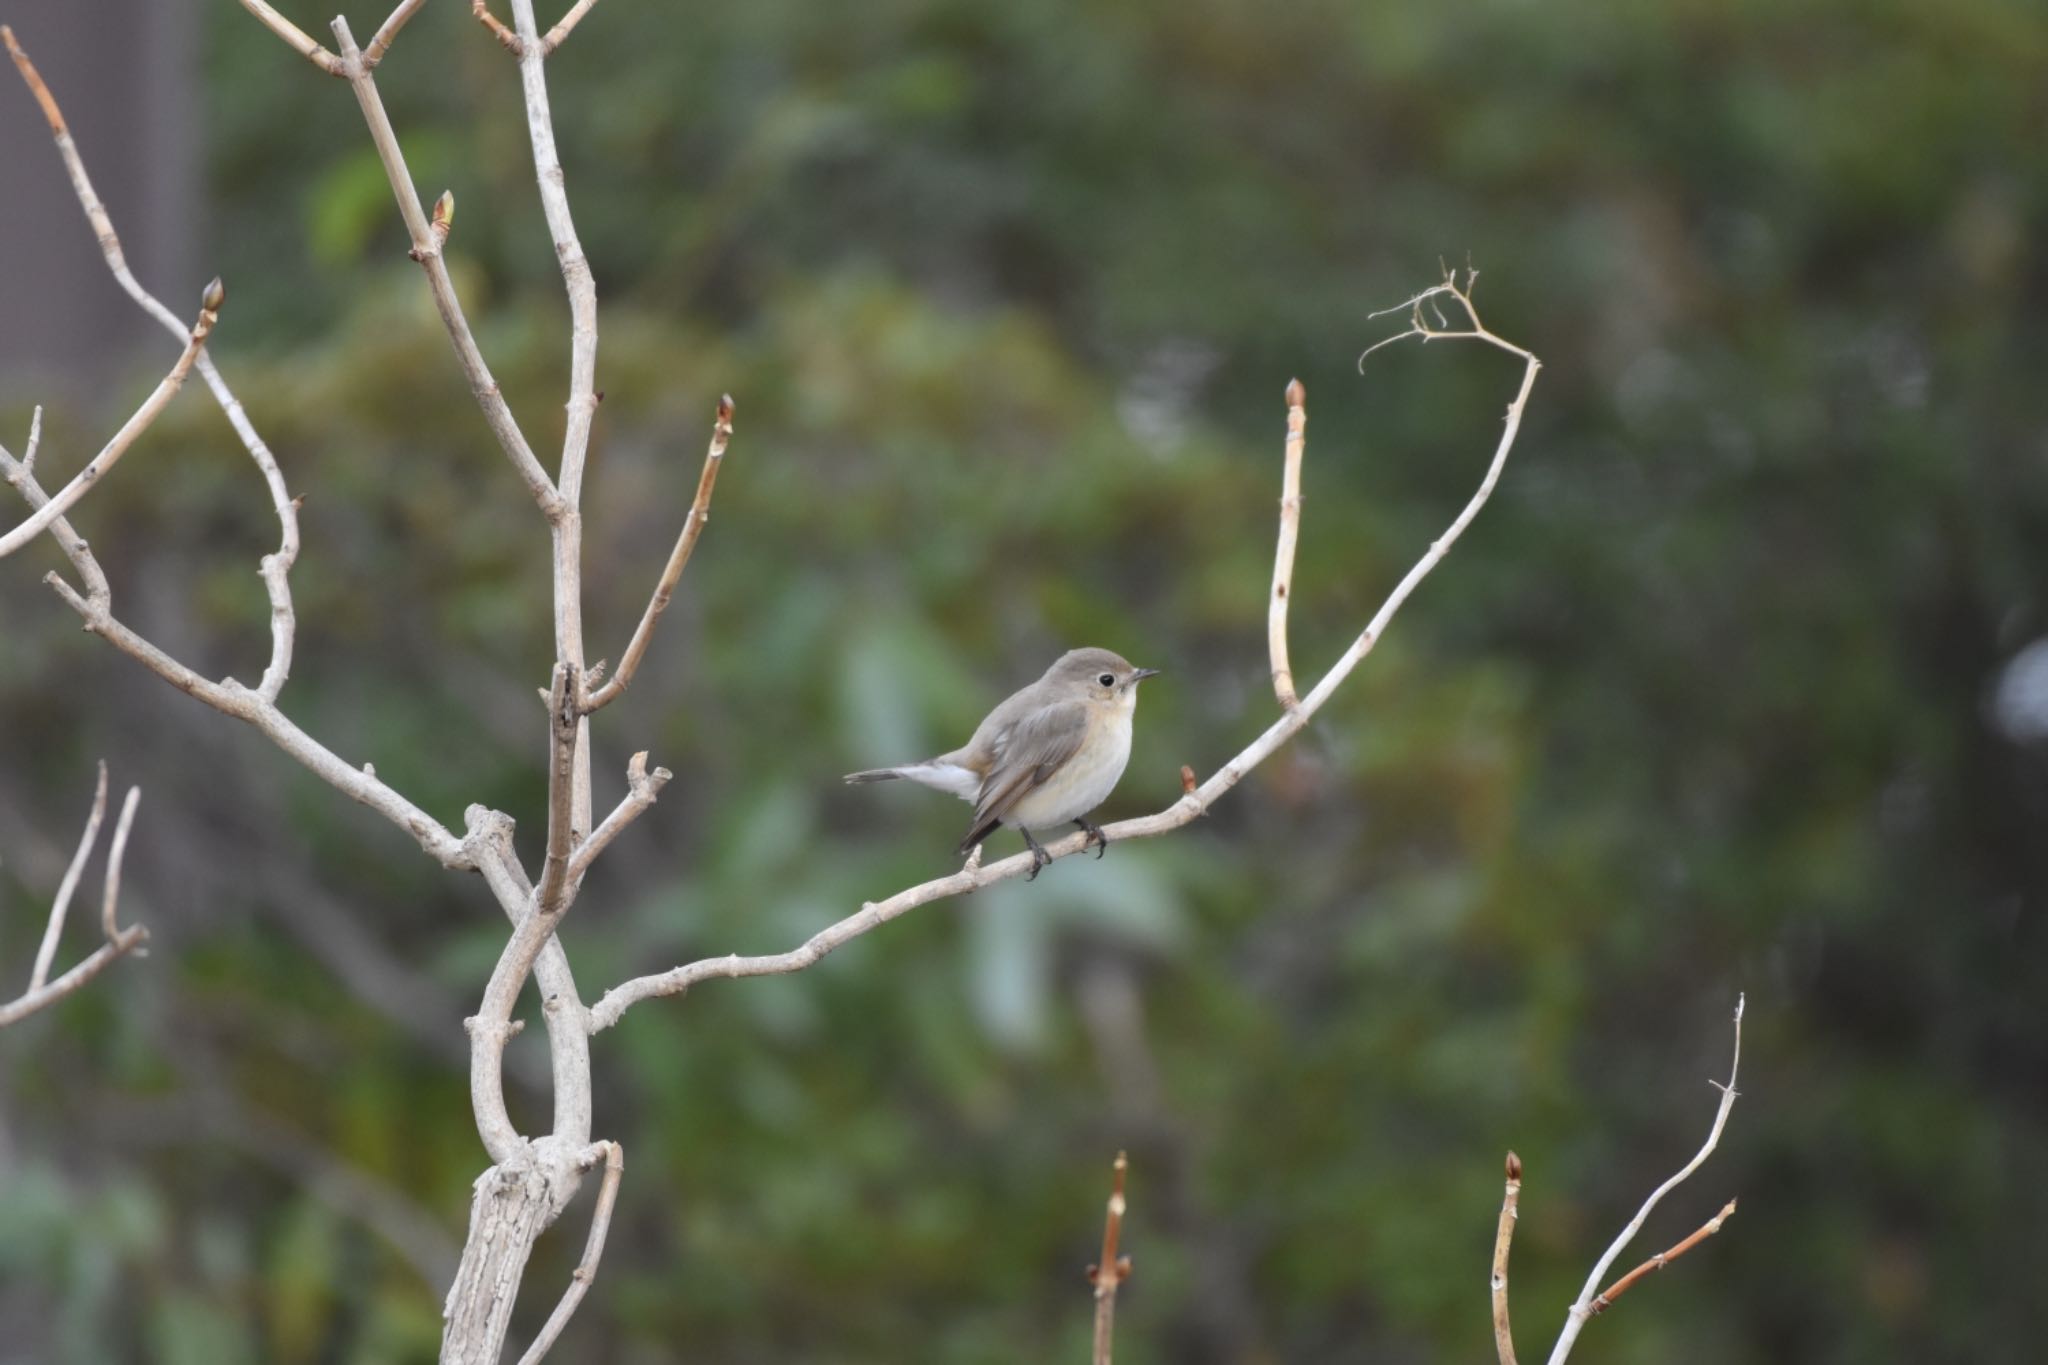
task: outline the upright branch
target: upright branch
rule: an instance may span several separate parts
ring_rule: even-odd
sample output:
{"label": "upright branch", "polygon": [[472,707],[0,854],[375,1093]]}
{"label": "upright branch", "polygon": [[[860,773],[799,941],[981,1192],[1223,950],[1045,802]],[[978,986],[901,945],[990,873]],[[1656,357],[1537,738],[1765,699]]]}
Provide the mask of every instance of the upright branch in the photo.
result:
{"label": "upright branch", "polygon": [[1273,684],[1277,698],[1284,710],[1292,711],[1300,705],[1290,664],[1287,626],[1289,600],[1301,509],[1300,475],[1305,443],[1305,388],[1297,378],[1285,390],[1288,409],[1278,530],[1268,623],[1268,640]]}
{"label": "upright branch", "polygon": [[1094,1291],[1095,1308],[1092,1357],[1093,1365],[1111,1365],[1116,1294],[1131,1272],[1133,1264],[1128,1256],[1119,1254],[1122,1221],[1126,1211],[1125,1186],[1128,1163],[1126,1154],[1120,1151],[1113,1166],[1113,1185],[1106,1209],[1102,1247],[1099,1262],[1088,1266],[1088,1277]]}
{"label": "upright branch", "polygon": [[1506,1177],[1504,1197],[1498,1223],[1490,1281],[1494,1332],[1499,1365],[1516,1365],[1510,1322],[1508,1291],[1508,1271],[1510,1248],[1517,1220],[1522,1178],[1522,1162],[1511,1150],[1505,1158]]}
{"label": "upright branch", "polygon": [[[1733,1199],[1703,1226],[1665,1252],[1655,1255],[1602,1291],[1600,1286],[1611,1266],[1636,1235],[1661,1199],[1691,1176],[1715,1150],[1738,1095],[1736,1085],[1739,1068],[1744,997],[1739,996],[1734,1012],[1734,1043],[1728,1083],[1711,1082],[1722,1094],[1706,1140],[1692,1158],[1648,1196],[1636,1213],[1595,1264],[1580,1293],[1568,1311],[1567,1319],[1548,1359],[1548,1365],[1560,1365],[1568,1358],[1586,1321],[1603,1310],[1640,1279],[1682,1255],[1718,1231],[1735,1209]],[[1505,1330],[1504,1283],[1496,1293],[1496,1330]],[[1496,1265],[1504,1280],[1505,1230],[1497,1247]],[[1506,1365],[1511,1357],[1504,1354],[1501,1361]]]}
{"label": "upright branch", "polygon": [[337,17],[331,24],[341,51],[342,70],[357,100],[411,241],[410,254],[425,270],[433,300],[487,425],[542,511],[552,519],[561,513],[561,500],[518,425],[473,336],[442,255],[452,218],[452,197],[438,233],[420,199],[374,81],[368,55],[358,49],[345,18]]}
{"label": "upright branch", "polygon": [[216,277],[204,290],[200,315],[190,328],[184,348],[166,376],[95,457],[88,461],[76,476],[19,525],[0,536],[0,559],[10,555],[35,539],[86,495],[145,431],[179,391],[217,321],[225,293],[221,281]]}
{"label": "upright branch", "polygon": [[82,987],[118,958],[124,956],[146,940],[149,932],[140,924],[120,928],[117,917],[121,872],[127,839],[140,796],[139,788],[131,786],[124,800],[109,851],[102,892],[101,923],[104,941],[100,947],[54,981],[49,977],[71,899],[95,845],[104,818],[108,789],[107,768],[100,762],[95,797],[78,846],[56,893],[25,992],[12,1001],[0,1003],[0,1027],[8,1026],[52,1004]]}
{"label": "upright branch", "polygon": [[[1265,731],[1198,785],[1184,782],[1181,799],[1157,813],[1112,824],[1103,831],[1112,841],[1159,836],[1183,827],[1205,813],[1275,751],[1301,731],[1370,652],[1406,599],[1437,565],[1487,502],[1513,449],[1540,364],[1535,354],[1494,334],[1483,325],[1471,299],[1472,274],[1461,283],[1455,274],[1399,307],[1415,311],[1409,328],[1372,349],[1405,339],[1476,341],[1522,359],[1523,371],[1491,459],[1477,488],[1454,519],[1395,587],[1354,642],[1295,707],[1285,710]],[[629,980],[609,990],[589,1011],[592,1030],[608,1028],[639,1000],[682,993],[701,981],[789,973],[809,968],[837,948],[922,905],[969,893],[1033,870],[1033,857],[1019,854],[987,864],[972,856],[960,871],[895,892],[822,929],[796,949],[762,956],[721,955]],[[1467,325],[1455,328],[1423,317],[1419,301],[1449,298],[1461,309]],[[1080,831],[1044,845],[1054,860],[1084,850],[1093,837]]]}
{"label": "upright branch", "polygon": [[617,698],[630,685],[651,642],[655,627],[667,607],[706,522],[713,491],[732,432],[734,407],[731,395],[722,396],[716,412],[712,436],[691,508],[649,602],[612,677],[590,694],[586,708],[593,713]]}

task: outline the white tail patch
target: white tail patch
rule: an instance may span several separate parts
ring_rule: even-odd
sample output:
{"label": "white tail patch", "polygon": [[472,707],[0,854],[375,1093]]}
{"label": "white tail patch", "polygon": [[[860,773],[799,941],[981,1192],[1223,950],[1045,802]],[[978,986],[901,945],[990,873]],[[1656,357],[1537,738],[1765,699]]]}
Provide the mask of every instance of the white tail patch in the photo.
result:
{"label": "white tail patch", "polygon": [[956,796],[970,803],[978,798],[983,778],[970,769],[956,764],[926,763],[901,767],[895,770],[900,777]]}

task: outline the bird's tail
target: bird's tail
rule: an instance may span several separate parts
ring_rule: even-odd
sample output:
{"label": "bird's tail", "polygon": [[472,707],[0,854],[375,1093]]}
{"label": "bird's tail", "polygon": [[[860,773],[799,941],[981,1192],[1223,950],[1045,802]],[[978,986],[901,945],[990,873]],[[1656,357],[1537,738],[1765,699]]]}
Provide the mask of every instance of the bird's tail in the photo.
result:
{"label": "bird's tail", "polygon": [[971,801],[977,799],[982,779],[980,774],[946,756],[936,759],[900,766],[861,771],[846,775],[844,781],[850,784],[862,784],[897,779],[904,779]]}
{"label": "bird's tail", "polygon": [[902,768],[882,768],[880,769],[866,770],[847,774],[843,779],[848,784],[860,784],[899,779],[906,775]]}

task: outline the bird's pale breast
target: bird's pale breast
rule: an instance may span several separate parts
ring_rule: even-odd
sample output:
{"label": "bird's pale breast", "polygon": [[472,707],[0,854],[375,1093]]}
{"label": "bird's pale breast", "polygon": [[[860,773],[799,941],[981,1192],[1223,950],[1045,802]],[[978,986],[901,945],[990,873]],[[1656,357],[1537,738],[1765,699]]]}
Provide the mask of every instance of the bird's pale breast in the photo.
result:
{"label": "bird's pale breast", "polygon": [[1053,827],[1078,819],[1104,802],[1120,779],[1130,756],[1132,732],[1130,707],[1100,713],[1078,752],[1044,783],[1019,799],[1003,818],[1004,825],[1033,829]]}

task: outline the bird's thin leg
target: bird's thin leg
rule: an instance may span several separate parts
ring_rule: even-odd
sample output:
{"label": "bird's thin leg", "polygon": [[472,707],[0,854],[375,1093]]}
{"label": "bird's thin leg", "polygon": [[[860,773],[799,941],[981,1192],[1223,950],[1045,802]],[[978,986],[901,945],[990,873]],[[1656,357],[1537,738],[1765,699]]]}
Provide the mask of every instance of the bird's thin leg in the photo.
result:
{"label": "bird's thin leg", "polygon": [[1039,843],[1028,829],[1018,826],[1017,828],[1029,847],[1033,860],[1033,869],[1027,876],[1027,881],[1035,879],[1039,872],[1052,861],[1051,855]]}
{"label": "bird's thin leg", "polygon": [[1106,851],[1108,840],[1106,835],[1100,826],[1084,818],[1077,818],[1074,822],[1098,847],[1097,859],[1100,859]]}

